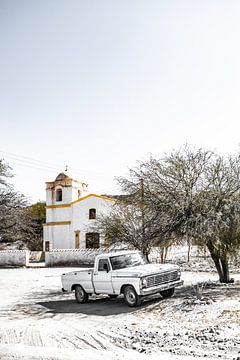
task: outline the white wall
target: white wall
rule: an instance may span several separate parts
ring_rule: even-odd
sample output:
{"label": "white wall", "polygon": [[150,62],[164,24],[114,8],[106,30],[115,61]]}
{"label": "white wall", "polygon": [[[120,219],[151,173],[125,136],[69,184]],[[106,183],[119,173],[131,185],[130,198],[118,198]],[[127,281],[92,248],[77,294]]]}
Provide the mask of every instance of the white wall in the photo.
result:
{"label": "white wall", "polygon": [[56,266],[77,266],[88,265],[93,266],[96,255],[101,254],[108,251],[100,249],[96,249],[76,250],[77,249],[71,250],[63,249],[61,250],[56,250],[50,251],[45,253],[45,264],[47,267]]}
{"label": "white wall", "polygon": [[70,206],[71,207],[62,208],[58,208],[46,209],[46,221],[47,223],[50,222],[67,221],[71,221],[72,217],[72,207]]}
{"label": "white wall", "polygon": [[29,251],[25,250],[3,250],[5,251],[0,251],[0,266],[25,266],[28,264],[29,260]]}
{"label": "white wall", "polygon": [[[107,200],[93,196],[88,198],[73,205],[72,218],[72,242],[74,248],[75,240],[75,236],[74,232],[80,229],[80,248],[85,250],[86,244],[86,232],[94,232],[97,230],[93,230],[92,227],[97,221],[93,219],[89,219],[89,209],[94,208],[96,209],[96,220],[101,213],[105,215],[109,213],[111,209],[113,202],[109,200]],[[100,235],[100,246],[104,246],[104,236]]]}
{"label": "white wall", "polygon": [[[44,242],[49,241],[50,241],[50,249],[69,249],[74,248],[72,243],[71,240],[71,225],[55,225],[53,226],[44,226]],[[45,250],[45,245],[44,248]]]}

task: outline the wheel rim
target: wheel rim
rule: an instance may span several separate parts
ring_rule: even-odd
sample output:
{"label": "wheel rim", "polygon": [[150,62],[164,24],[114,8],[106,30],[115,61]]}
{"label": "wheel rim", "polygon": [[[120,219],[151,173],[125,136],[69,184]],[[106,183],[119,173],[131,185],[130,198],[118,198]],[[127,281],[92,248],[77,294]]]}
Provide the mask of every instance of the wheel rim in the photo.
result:
{"label": "wheel rim", "polygon": [[126,293],[126,299],[128,303],[133,304],[134,304],[136,300],[136,296],[134,291],[132,289],[128,289]]}
{"label": "wheel rim", "polygon": [[82,301],[84,297],[84,294],[83,289],[78,287],[76,290],[76,293],[78,300]]}

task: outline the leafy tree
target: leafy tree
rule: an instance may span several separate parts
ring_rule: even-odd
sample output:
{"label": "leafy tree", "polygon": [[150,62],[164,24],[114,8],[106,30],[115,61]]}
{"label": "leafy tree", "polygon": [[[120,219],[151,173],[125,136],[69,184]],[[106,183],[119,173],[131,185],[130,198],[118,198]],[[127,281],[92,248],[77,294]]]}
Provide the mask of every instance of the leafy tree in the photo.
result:
{"label": "leafy tree", "polygon": [[39,202],[25,207],[21,212],[22,221],[21,223],[21,227],[16,235],[16,238],[26,245],[29,250],[36,251],[41,251],[43,246],[42,247],[43,233],[43,225],[46,221],[45,208],[45,202]]}
{"label": "leafy tree", "polygon": [[22,210],[26,205],[26,201],[23,195],[17,193],[9,183],[9,180],[12,176],[10,172],[11,168],[0,159],[0,237],[1,241],[6,241],[11,234],[18,232],[21,227],[22,220],[20,215]]}
{"label": "leafy tree", "polygon": [[27,203],[27,201],[24,196],[14,191],[13,187],[9,184],[9,180],[12,176],[10,170],[12,169],[0,159],[0,240],[3,242],[14,242],[19,241],[20,246],[25,246],[31,250],[42,250],[42,225],[45,221],[45,203],[39,202],[30,206]]}

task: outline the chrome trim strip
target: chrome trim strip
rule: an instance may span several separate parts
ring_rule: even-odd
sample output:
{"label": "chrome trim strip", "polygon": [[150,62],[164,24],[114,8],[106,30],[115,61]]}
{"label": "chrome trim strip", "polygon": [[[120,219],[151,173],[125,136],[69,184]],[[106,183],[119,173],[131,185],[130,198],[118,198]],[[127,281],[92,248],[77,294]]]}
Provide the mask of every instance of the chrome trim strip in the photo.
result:
{"label": "chrome trim strip", "polygon": [[142,296],[149,295],[160,292],[160,291],[170,289],[168,288],[172,288],[180,286],[184,283],[183,280],[180,280],[172,282],[168,283],[165,283],[161,285],[152,287],[150,288],[145,288],[141,289],[140,293]]}

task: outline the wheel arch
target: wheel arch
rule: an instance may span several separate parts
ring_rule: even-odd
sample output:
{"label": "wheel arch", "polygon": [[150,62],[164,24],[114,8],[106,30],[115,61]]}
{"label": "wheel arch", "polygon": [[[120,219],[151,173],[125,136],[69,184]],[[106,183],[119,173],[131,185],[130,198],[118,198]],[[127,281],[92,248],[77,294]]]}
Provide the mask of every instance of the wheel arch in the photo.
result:
{"label": "wheel arch", "polygon": [[82,287],[84,291],[86,291],[82,285],[78,283],[74,284],[71,286],[71,291],[74,291],[75,290],[77,286],[81,286]]}
{"label": "wheel arch", "polygon": [[121,286],[120,293],[121,294],[125,293],[124,292],[124,289],[128,286],[129,286],[133,287],[136,292],[136,289],[134,285],[130,284],[124,284]]}

